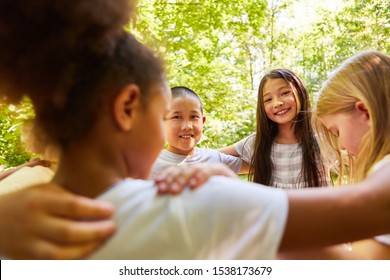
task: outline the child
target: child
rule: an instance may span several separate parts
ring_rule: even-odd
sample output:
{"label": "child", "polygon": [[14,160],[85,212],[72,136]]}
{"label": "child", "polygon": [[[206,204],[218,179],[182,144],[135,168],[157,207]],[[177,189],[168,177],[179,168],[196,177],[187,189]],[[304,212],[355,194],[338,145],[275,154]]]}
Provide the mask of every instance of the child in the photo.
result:
{"label": "child", "polygon": [[250,164],[250,179],[254,182],[285,189],[290,189],[328,185],[325,170],[320,159],[319,148],[310,122],[311,112],[309,94],[302,80],[290,70],[284,69],[275,69],[264,76],[261,81],[258,92],[257,117],[256,133],[245,138],[231,146],[219,149],[221,152],[241,157]]}
{"label": "child", "polygon": [[203,114],[203,107],[200,99],[196,93],[188,88],[179,86],[171,88],[172,94],[172,101],[171,110],[166,117],[165,127],[168,145],[160,154],[152,168],[151,178],[154,178],[160,174],[162,170],[169,166],[175,166],[185,164],[191,164],[203,162],[207,162],[224,163],[236,173],[243,172],[248,168],[247,164],[242,162],[240,158],[224,154],[212,149],[195,147],[202,137],[203,126],[207,118]]}
{"label": "child", "polygon": [[[365,51],[345,61],[328,80],[321,91],[318,99],[314,118],[322,149],[327,155],[327,164],[332,164],[336,155],[341,165],[334,166],[339,178],[337,182],[341,183],[343,178],[350,182],[358,182],[369,176],[374,176],[377,171],[390,160],[390,119],[389,115],[390,101],[390,56],[376,51]],[[352,243],[348,250],[341,250],[336,247],[332,249],[332,258],[383,259],[390,259],[390,234],[370,239]],[[348,152],[349,161],[343,155],[343,149]]]}
{"label": "child", "polygon": [[[31,99],[36,110],[36,122],[53,142],[57,143],[61,151],[57,170],[53,181],[76,194],[112,202],[116,207],[115,219],[119,225],[117,233],[89,258],[108,259],[204,259],[208,258],[235,259],[258,259],[274,258],[276,251],[315,245],[328,245],[390,232],[390,211],[389,164],[377,172],[375,176],[352,188],[287,192],[246,182],[218,177],[210,179],[204,187],[195,192],[183,192],[179,197],[165,196],[157,197],[153,182],[142,180],[149,177],[151,167],[164,144],[164,119],[170,108],[170,94],[161,66],[153,54],[128,33],[124,31],[100,38],[100,45],[92,44],[81,35],[74,38],[79,45],[74,52],[69,46],[61,53],[65,60],[41,67],[41,74],[52,79],[44,87],[30,75],[23,76],[28,80],[21,84],[14,78],[37,70],[35,63],[40,61],[39,54],[29,51],[29,44],[23,44],[24,61],[12,68],[8,68],[0,62],[0,77],[10,84],[6,95],[13,100],[17,100],[26,92]],[[38,26],[43,23],[48,25],[56,19],[45,9],[55,2],[47,0],[35,5],[43,10]],[[4,34],[24,38],[38,22],[22,17],[24,29]],[[53,44],[34,38],[49,58],[58,51]],[[77,11],[78,19],[67,23],[69,35],[79,31],[76,27],[85,22],[85,17]],[[13,45],[0,45],[0,54],[7,57],[15,53]],[[58,45],[64,47],[67,37],[58,37],[56,30],[44,34],[53,37]],[[19,2],[13,1],[9,4],[18,3],[8,11],[21,21],[18,8],[26,8]],[[88,14],[96,8],[92,2],[84,12]],[[70,10],[62,9],[63,16],[69,17]],[[52,69],[56,69],[64,76],[58,77]],[[12,21],[8,21],[6,27],[13,27]],[[91,31],[97,26],[92,22],[90,26]],[[56,86],[56,93],[49,86]]]}

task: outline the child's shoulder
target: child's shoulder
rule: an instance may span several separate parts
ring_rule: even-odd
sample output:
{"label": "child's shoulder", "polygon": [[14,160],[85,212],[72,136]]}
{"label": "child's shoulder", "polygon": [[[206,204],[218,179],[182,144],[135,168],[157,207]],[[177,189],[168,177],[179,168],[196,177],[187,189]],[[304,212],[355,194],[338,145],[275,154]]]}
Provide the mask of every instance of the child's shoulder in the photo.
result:
{"label": "child's shoulder", "polygon": [[222,153],[215,149],[209,148],[196,148],[196,155],[203,158],[207,158],[209,162],[210,159],[217,159],[220,161],[221,158],[224,157],[233,157],[233,156]]}
{"label": "child's shoulder", "polygon": [[214,149],[210,148],[196,148],[195,150],[195,154],[198,155],[218,155],[220,152]]}

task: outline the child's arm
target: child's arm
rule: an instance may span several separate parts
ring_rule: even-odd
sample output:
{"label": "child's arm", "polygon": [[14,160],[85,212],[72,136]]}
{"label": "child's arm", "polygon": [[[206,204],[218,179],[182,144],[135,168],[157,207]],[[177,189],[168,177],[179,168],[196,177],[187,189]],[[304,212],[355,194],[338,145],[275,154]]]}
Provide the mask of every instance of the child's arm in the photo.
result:
{"label": "child's arm", "polygon": [[218,149],[219,152],[230,155],[238,157],[240,156],[236,149],[235,150],[234,145],[230,145],[232,146],[223,147]]}
{"label": "child's arm", "polygon": [[246,161],[242,160],[242,164],[238,174],[245,174],[249,173],[250,169],[250,163],[249,165]]}
{"label": "child's arm", "polygon": [[115,230],[115,223],[108,219],[113,213],[113,207],[105,203],[74,195],[53,184],[47,184],[21,190],[16,192],[0,196],[0,254],[12,259],[72,259],[84,257],[103,243]]}
{"label": "child's arm", "polygon": [[11,168],[0,173],[0,180],[1,180],[7,177],[17,171],[24,167],[33,167],[39,165],[46,167],[48,167],[50,166],[50,162],[46,160],[42,160],[38,158],[35,158],[24,164],[20,165],[16,167]]}
{"label": "child's arm", "polygon": [[360,183],[353,186],[340,188],[315,188],[288,192],[289,204],[288,220],[286,226],[284,235],[280,247],[281,251],[289,251],[301,248],[309,248],[315,246],[325,246],[331,244],[339,244],[347,240],[354,241],[370,236],[375,236],[383,233],[384,228],[388,233],[390,230],[390,164],[387,164],[379,170]]}
{"label": "child's arm", "polygon": [[225,176],[230,177],[237,178],[237,175],[228,167],[224,164],[220,163],[197,163],[199,164],[184,165],[172,166],[165,169],[162,173],[155,177],[155,182],[158,188],[160,194],[168,193],[173,194],[177,194],[181,193],[183,189],[187,186],[192,189],[202,185],[205,182],[211,177],[217,175]]}
{"label": "child's arm", "polygon": [[390,259],[390,246],[385,245],[380,243],[373,239],[367,239],[363,240],[331,246],[317,248],[307,249],[302,249],[285,252],[278,254],[278,259],[284,259],[317,260],[346,259],[363,260],[369,260]]}

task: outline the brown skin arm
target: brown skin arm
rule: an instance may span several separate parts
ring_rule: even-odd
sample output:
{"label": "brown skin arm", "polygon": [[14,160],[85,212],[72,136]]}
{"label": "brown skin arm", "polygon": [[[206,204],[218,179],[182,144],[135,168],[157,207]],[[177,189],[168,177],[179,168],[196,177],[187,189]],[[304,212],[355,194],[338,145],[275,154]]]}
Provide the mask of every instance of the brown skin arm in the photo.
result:
{"label": "brown skin arm", "polygon": [[314,246],[326,246],[351,241],[361,240],[365,238],[388,233],[390,232],[390,163],[389,163],[362,182],[353,186],[348,187],[323,189],[314,189],[302,191],[292,191],[288,193],[289,205],[289,209],[288,218],[283,238],[279,249],[281,252],[294,250],[300,248],[310,248]]}
{"label": "brown skin arm", "polygon": [[390,259],[390,247],[377,241],[373,239],[367,239],[354,242],[331,246],[308,249],[296,250],[284,252],[278,254],[278,259],[285,259],[289,260],[293,259],[308,260],[339,260],[343,259],[368,260],[386,260]]}

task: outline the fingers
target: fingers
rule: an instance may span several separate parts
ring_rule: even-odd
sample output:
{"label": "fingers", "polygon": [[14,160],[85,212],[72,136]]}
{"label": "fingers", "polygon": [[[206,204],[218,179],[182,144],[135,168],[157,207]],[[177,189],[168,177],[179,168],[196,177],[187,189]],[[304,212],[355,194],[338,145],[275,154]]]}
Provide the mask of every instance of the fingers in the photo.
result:
{"label": "fingers", "polygon": [[220,175],[230,177],[238,177],[230,168],[223,164],[211,163],[202,163],[200,164],[185,165],[177,166],[173,166],[165,169],[160,175],[155,178],[155,182],[158,188],[158,192],[161,194],[169,193],[170,194],[177,194],[181,192],[187,186],[192,189],[194,189],[200,186],[204,183],[211,177],[215,175]]}
{"label": "fingers", "polygon": [[67,245],[83,244],[101,242],[107,239],[115,232],[116,228],[115,222],[110,220],[96,221],[75,221],[64,219],[58,217],[54,217],[51,219],[46,219],[40,224],[36,226],[40,227],[36,230],[43,239],[52,241],[53,243]]}
{"label": "fingers", "polygon": [[113,207],[105,202],[97,201],[71,194],[54,184],[47,184],[29,188],[0,197],[0,227],[1,231],[0,242],[0,252],[8,257],[28,259],[32,258],[49,259],[63,259],[82,258],[109,238],[116,230],[115,222],[107,219],[113,214]]}
{"label": "fingers", "polygon": [[25,166],[33,167],[38,166],[50,167],[51,163],[50,161],[46,160],[42,160],[38,158],[34,158],[29,161],[29,162],[24,165]]}
{"label": "fingers", "polygon": [[[103,242],[95,242],[85,243],[73,245],[64,245],[53,243],[47,242],[47,240],[37,240],[34,242],[30,242],[27,246],[28,250],[25,249],[26,247],[20,250],[14,254],[9,256],[13,259],[34,259],[53,260],[80,259],[84,258],[99,247]],[[33,246],[30,245],[33,244]]]}
{"label": "fingers", "polygon": [[46,211],[51,213],[52,215],[56,215],[76,220],[95,220],[108,218],[112,216],[114,212],[114,208],[112,204],[103,201],[99,201],[80,196],[69,193],[62,189],[54,186],[49,185],[46,187],[48,191],[42,193],[40,198],[39,203],[45,205],[38,205],[37,207],[45,208]]}
{"label": "fingers", "polygon": [[218,176],[223,176],[236,178],[238,176],[232,170],[225,165],[221,164],[217,163],[219,164],[208,164],[205,166],[200,166],[200,168],[196,175],[188,181],[188,184],[191,189],[194,189],[202,185],[207,181],[208,181],[210,177],[220,175]]}
{"label": "fingers", "polygon": [[101,201],[94,200],[83,197],[73,197],[55,204],[55,201],[49,202],[53,210],[53,214],[57,214],[66,217],[74,219],[86,219],[90,220],[107,218],[113,215],[114,211],[113,206],[109,203]]}

